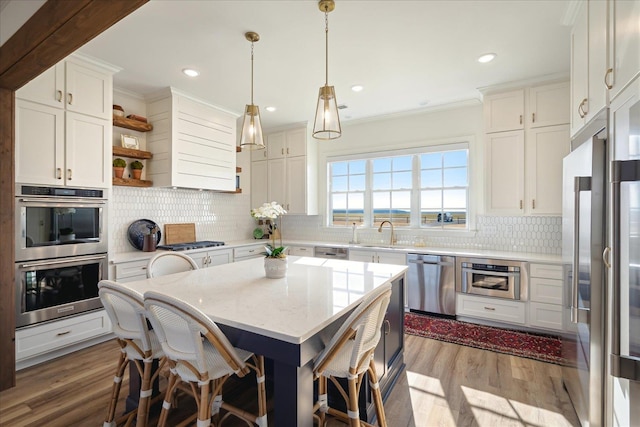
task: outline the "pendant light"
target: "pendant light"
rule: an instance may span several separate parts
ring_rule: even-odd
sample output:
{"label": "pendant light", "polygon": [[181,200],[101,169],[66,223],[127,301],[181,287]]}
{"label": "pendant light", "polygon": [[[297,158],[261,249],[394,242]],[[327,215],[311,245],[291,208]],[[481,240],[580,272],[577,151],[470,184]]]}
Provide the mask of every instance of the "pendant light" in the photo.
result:
{"label": "pendant light", "polygon": [[334,87],[328,85],[328,13],[334,10],[335,6],[334,0],[320,0],[318,4],[320,10],[324,12],[325,16],[325,46],[326,50],[325,85],[319,89],[319,93],[314,124],[313,133],[313,138],[328,140],[335,139],[341,136],[341,129]]}
{"label": "pendant light", "polygon": [[253,101],[253,72],[254,50],[254,43],[260,40],[260,38],[258,34],[254,32],[245,32],[245,38],[251,42],[251,104],[246,106],[244,115],[243,124],[240,137],[240,147],[243,149],[256,150],[265,148],[260,117],[259,108]]}

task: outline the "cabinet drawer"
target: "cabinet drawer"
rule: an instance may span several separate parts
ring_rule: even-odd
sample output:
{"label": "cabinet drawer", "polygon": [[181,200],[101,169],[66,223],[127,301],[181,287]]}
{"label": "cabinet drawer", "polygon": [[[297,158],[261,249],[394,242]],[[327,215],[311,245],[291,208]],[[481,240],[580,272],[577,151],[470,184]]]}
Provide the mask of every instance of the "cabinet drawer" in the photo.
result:
{"label": "cabinet drawer", "polygon": [[563,280],[563,269],[562,265],[537,264],[531,263],[530,266],[530,277],[537,277],[553,279]]}
{"label": "cabinet drawer", "polygon": [[233,253],[235,260],[242,259],[252,258],[264,255],[265,250],[264,247],[267,243],[266,241],[265,244],[244,247],[234,248]]}
{"label": "cabinet drawer", "polygon": [[563,330],[563,320],[562,306],[535,302],[530,302],[529,311],[529,323],[531,326],[556,330]]}
{"label": "cabinet drawer", "polygon": [[525,303],[498,299],[496,298],[486,298],[457,293],[456,315],[466,316],[511,323],[525,324],[526,315]]}
{"label": "cabinet drawer", "polygon": [[148,260],[142,260],[138,261],[134,261],[116,264],[115,267],[116,281],[123,282],[142,279],[146,278],[146,272]]}
{"label": "cabinet drawer", "polygon": [[46,353],[59,348],[71,345],[78,342],[109,333],[111,329],[111,323],[104,309],[86,314],[75,316],[61,320],[31,327],[16,330],[15,337],[16,359],[17,361],[40,354]]}
{"label": "cabinet drawer", "polygon": [[312,247],[298,246],[293,246],[289,247],[289,254],[295,256],[308,256],[313,257],[314,255],[314,248]]}
{"label": "cabinet drawer", "polygon": [[530,277],[529,281],[530,289],[530,301],[539,302],[550,304],[562,305],[563,301],[563,284],[562,280],[542,278],[538,277]]}

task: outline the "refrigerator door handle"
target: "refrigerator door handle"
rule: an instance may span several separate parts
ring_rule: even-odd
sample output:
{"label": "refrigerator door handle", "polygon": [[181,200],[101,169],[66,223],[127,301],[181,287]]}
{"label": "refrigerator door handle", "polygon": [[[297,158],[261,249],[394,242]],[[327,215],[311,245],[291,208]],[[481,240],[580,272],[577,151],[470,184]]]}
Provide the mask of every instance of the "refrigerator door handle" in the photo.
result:
{"label": "refrigerator door handle", "polygon": [[612,277],[613,281],[612,292],[613,303],[611,343],[612,354],[610,355],[611,367],[611,375],[621,378],[625,378],[634,381],[640,381],[640,358],[621,354],[621,299],[621,231],[621,182],[640,182],[640,160],[629,160],[625,161],[611,161],[611,174],[613,209],[612,216],[613,222]]}
{"label": "refrigerator door handle", "polygon": [[576,176],[574,179],[574,216],[573,223],[574,227],[573,234],[573,244],[574,248],[573,255],[571,301],[571,323],[589,323],[589,310],[584,308],[579,308],[579,294],[578,290],[579,284],[579,254],[580,216],[580,192],[591,191],[591,177],[586,176]]}

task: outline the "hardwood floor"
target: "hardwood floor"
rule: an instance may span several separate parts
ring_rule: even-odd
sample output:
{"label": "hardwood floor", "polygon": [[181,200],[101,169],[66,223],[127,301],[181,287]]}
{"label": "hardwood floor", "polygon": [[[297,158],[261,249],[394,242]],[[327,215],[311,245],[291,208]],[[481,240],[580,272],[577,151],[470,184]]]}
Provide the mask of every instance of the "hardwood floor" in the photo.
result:
{"label": "hardwood floor", "polygon": [[[385,405],[389,427],[473,426],[492,427],[498,426],[545,427],[578,426],[578,421],[561,382],[561,369],[557,365],[406,335],[405,352],[406,368]],[[101,426],[106,412],[119,347],[113,340],[50,362],[18,371],[16,388],[0,392],[0,426]],[[179,409],[171,412],[175,420],[184,417],[191,405],[185,395]],[[129,381],[125,379],[118,408],[120,412],[124,409],[124,397]],[[229,422],[225,426],[242,425]],[[333,422],[331,426],[343,425]]]}

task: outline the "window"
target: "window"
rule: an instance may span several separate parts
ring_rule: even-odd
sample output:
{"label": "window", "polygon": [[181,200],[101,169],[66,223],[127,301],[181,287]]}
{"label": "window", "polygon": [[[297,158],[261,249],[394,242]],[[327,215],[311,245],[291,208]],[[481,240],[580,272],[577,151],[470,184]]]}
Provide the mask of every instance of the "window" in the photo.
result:
{"label": "window", "polygon": [[354,223],[358,225],[373,226],[385,220],[389,220],[399,227],[416,227],[451,229],[467,229],[468,201],[468,143],[444,147],[432,147],[428,150],[407,152],[392,156],[376,154],[363,158],[334,159],[328,161],[329,197],[329,224],[335,226],[350,226]]}

